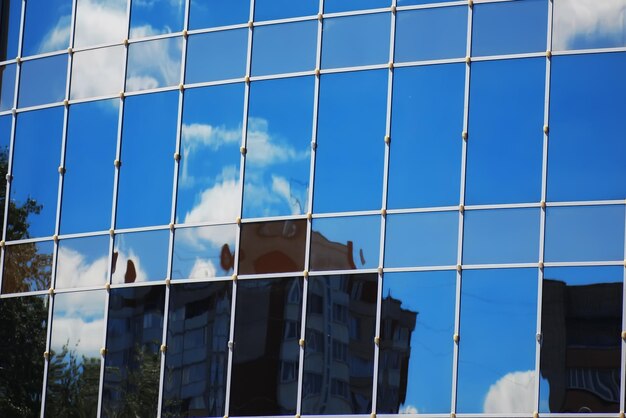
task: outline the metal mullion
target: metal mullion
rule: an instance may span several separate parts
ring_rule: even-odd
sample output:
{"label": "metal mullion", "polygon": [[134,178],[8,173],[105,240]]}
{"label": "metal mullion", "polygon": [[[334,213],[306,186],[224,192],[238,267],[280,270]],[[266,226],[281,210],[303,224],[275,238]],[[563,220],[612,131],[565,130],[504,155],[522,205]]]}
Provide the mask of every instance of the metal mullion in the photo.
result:
{"label": "metal mullion", "polygon": [[626,52],[626,47],[615,47],[611,48],[595,48],[591,49],[569,50],[562,50],[553,52],[553,55],[583,55],[603,53],[615,53]]}
{"label": "metal mullion", "polygon": [[351,10],[342,12],[324,13],[323,17],[324,19],[331,18],[345,17],[366,15],[388,13],[391,9],[388,7],[382,7],[384,8],[367,9],[355,10]]}
{"label": "metal mullion", "polygon": [[398,6],[397,9],[398,12],[402,11],[406,11],[424,9],[440,8],[445,7],[463,6],[467,5],[467,0],[457,0],[459,1],[454,1],[443,3],[438,3],[422,4],[416,5]]}
{"label": "metal mullion", "polygon": [[17,109],[16,107],[16,112],[19,113],[31,111],[40,110],[57,107],[64,105],[63,101],[59,101],[61,102],[45,103],[47,104],[35,105],[21,108]]}

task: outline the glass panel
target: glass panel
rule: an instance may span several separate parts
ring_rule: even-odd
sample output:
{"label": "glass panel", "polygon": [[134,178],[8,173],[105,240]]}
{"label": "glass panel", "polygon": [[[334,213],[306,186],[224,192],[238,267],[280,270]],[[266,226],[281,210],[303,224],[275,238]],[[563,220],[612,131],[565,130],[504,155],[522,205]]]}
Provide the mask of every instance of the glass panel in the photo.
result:
{"label": "glass panel", "polygon": [[623,267],[582,267],[576,268],[546,268],[543,282],[541,327],[542,331],[540,398],[540,412],[573,413],[615,413],[619,412],[620,396],[621,333],[622,325]]}
{"label": "glass panel", "polygon": [[3,61],[15,58],[18,54],[18,48],[21,13],[22,0],[3,0],[2,10],[0,13],[0,25],[3,29],[0,33],[0,61]]}
{"label": "glass panel", "polygon": [[312,224],[310,266],[311,270],[341,270],[375,268],[379,266],[380,240],[380,216],[364,216],[314,219]]}
{"label": "glass panel", "polygon": [[607,206],[552,207],[547,209],[546,218],[545,257],[547,261],[613,261],[624,260],[624,237],[625,207],[621,205]]}
{"label": "glass panel", "polygon": [[248,223],[242,224],[240,235],[239,274],[294,272],[304,271],[304,262],[307,224],[306,220],[289,220],[283,221]]}
{"label": "glass panel", "polygon": [[248,34],[247,29],[232,30],[206,33],[190,36],[187,45],[187,59],[185,83],[194,83],[244,77],[246,70]]}
{"label": "glass panel", "polygon": [[240,175],[242,120],[244,92],[244,84],[231,84],[220,86],[185,90],[182,121],[181,158],[179,166],[176,222],[192,223],[201,222],[234,221],[240,213],[241,192]]}
{"label": "glass panel", "polygon": [[421,4],[440,3],[450,2],[453,1],[458,1],[456,0],[397,0],[397,6],[417,5]]}
{"label": "glass panel", "polygon": [[500,270],[464,270],[461,300],[461,334],[458,371],[457,411],[461,413],[489,413],[493,414],[530,413],[534,410],[535,394],[535,373],[537,269],[504,269]]}
{"label": "glass panel", "polygon": [[12,162],[11,204],[9,206],[9,213],[7,231],[7,239],[12,240],[53,235],[54,231],[57,204],[58,170],[60,160],[61,144],[63,129],[63,108],[57,107],[48,109],[18,114]]}
{"label": "glass panel", "polygon": [[433,212],[429,213],[401,214],[387,216],[386,230],[385,267],[402,267],[436,265],[453,265],[457,263],[458,232],[459,212]]}
{"label": "glass panel", "polygon": [[387,70],[326,75],[322,76],[320,88],[315,180],[314,212],[322,212],[379,209],[381,204],[384,157],[384,144],[387,91]]}
{"label": "glass panel", "polygon": [[324,0],[324,13],[330,13],[364,9],[371,9],[378,8],[389,7],[391,2],[390,0]]}
{"label": "glass panel", "polygon": [[464,57],[466,53],[467,43],[467,19],[468,8],[463,6],[406,11],[397,13],[396,24],[395,60],[399,62]]}
{"label": "glass panel", "polygon": [[67,70],[67,65],[68,59],[66,54],[28,61],[24,61],[21,66],[18,102],[19,107],[25,107],[63,101],[65,97]]}
{"label": "glass panel", "polygon": [[126,80],[126,91],[135,91],[177,85],[180,81],[182,49],[182,37],[176,37],[144,42],[133,43],[128,46],[128,62]]}
{"label": "glass panel", "polygon": [[392,144],[390,151],[388,190],[388,208],[458,205],[459,201],[462,143],[459,139],[463,124],[465,64],[443,65],[400,68],[394,70],[393,110],[391,130]]}
{"label": "glass panel", "polygon": [[[6,198],[6,181],[1,180],[6,177],[8,169],[9,150],[13,116],[0,116],[0,224],[4,226],[4,221],[5,207],[4,203]],[[15,206],[11,205],[9,207],[13,210]]]}
{"label": "glass panel", "polygon": [[315,68],[316,62],[317,34],[318,21],[306,21],[274,25],[261,26],[254,28],[254,39],[252,53],[252,75],[263,75],[311,70]]}
{"label": "glass panel", "polygon": [[465,212],[464,228],[463,259],[463,264],[509,263],[537,262],[539,257],[539,236],[540,210],[532,208],[524,209],[502,209],[469,211]]}
{"label": "glass panel", "polygon": [[119,234],[115,236],[115,245],[112,263],[112,283],[116,284],[141,282],[159,280],[164,280],[167,274],[169,239],[169,230],[158,230],[153,231]]}
{"label": "glass panel", "polygon": [[125,228],[151,225],[168,224],[170,220],[172,188],[174,164],[173,156],[176,145],[176,132],[179,92],[174,91],[162,93],[136,96],[125,99],[121,157],[123,163],[120,169],[116,228]]}
{"label": "glass panel", "polygon": [[56,277],[55,288],[81,287],[92,286],[103,286],[108,280],[109,252],[110,237],[106,235],[90,237],[60,240],[58,249],[56,269]]}
{"label": "glass panel", "polygon": [[450,337],[454,332],[454,320],[456,285],[456,272],[452,271],[385,274],[383,291],[379,364],[377,413],[444,413],[449,411],[452,386],[453,344]]}
{"label": "glass panel", "polygon": [[255,2],[254,21],[279,19],[302,16],[313,15],[318,14],[319,0],[301,0],[297,1],[289,0],[256,0]]}
{"label": "glass panel", "polygon": [[626,198],[626,165],[623,157],[626,153],[626,143],[623,139],[623,134],[626,129],[626,103],[623,99],[626,95],[626,53],[562,56],[553,58],[550,106],[550,144],[548,156],[548,199],[553,201],[621,199]]}
{"label": "glass panel", "polygon": [[199,29],[213,27],[230,25],[248,22],[250,13],[249,10],[250,4],[250,0],[215,0],[211,1],[201,0],[190,0],[189,29]]}
{"label": "glass panel", "polygon": [[77,0],[74,42],[74,47],[79,47],[120,42],[127,37],[128,26],[127,21],[127,0]]}
{"label": "glass panel", "polygon": [[142,286],[138,287],[111,289],[110,294],[106,342],[107,352],[105,360],[104,383],[102,397],[102,417],[118,417],[155,416],[157,409],[160,367],[161,361],[159,351],[162,339],[165,290],[165,286]]}
{"label": "glass panel", "polygon": [[125,53],[123,45],[109,48],[98,49],[81,52],[74,54],[72,69],[72,77],[70,98],[77,99],[96,96],[100,96],[117,94],[124,89],[124,72]]}
{"label": "glass panel", "polygon": [[185,6],[185,1],[153,0],[155,1],[131,0],[131,9],[130,34],[131,38],[151,36],[166,33],[182,31]]}
{"label": "glass panel", "polygon": [[237,225],[217,225],[219,226],[198,227],[177,229],[175,233],[172,275],[172,279],[202,279],[230,275],[233,271],[235,244],[237,229]]}
{"label": "glass panel", "polygon": [[224,416],[228,359],[228,343],[230,335],[232,282],[214,282],[177,285],[171,287],[169,305],[167,341],[168,348],[165,365],[163,404],[162,417]]}
{"label": "glass panel", "polygon": [[34,1],[26,3],[24,36],[22,50],[22,56],[26,56],[54,51],[68,48],[70,39],[70,35],[72,8],[72,0],[48,0],[46,1]]}
{"label": "glass panel", "polygon": [[295,415],[298,380],[299,347],[303,278],[279,278],[262,280],[246,280],[238,283],[234,336],[235,348],[233,354],[232,377],[229,413],[240,416],[261,415]]}
{"label": "glass panel", "polygon": [[[385,13],[372,14],[328,19],[323,20],[322,55],[322,68],[330,68],[347,67],[385,63],[389,61],[389,49],[390,13]],[[364,3],[360,0],[359,3]]]}
{"label": "glass panel", "polygon": [[309,277],[307,300],[306,342],[304,361],[304,372],[302,392],[302,414],[370,414],[372,406],[372,389],[374,358],[374,340],[376,320],[377,274],[360,274],[356,275],[328,276]]}
{"label": "glass panel", "polygon": [[298,77],[253,83],[250,88],[250,102],[249,106],[243,210],[243,217],[257,217],[304,214],[308,209],[308,194],[309,184],[314,85],[314,77]]}
{"label": "glass panel", "polygon": [[0,66],[0,111],[8,110],[14,107],[15,85],[16,65],[12,65]]}
{"label": "glass panel", "polygon": [[554,15],[552,41],[552,46],[554,50],[588,49],[618,47],[626,46],[626,0],[616,0],[599,4],[592,0],[583,1],[579,0],[555,0],[554,5]]}
{"label": "glass panel", "polygon": [[46,417],[73,416],[97,416],[99,382],[101,365],[100,352],[104,335],[104,320],[106,297],[106,291],[98,291],[65,293],[56,295],[54,301],[50,351],[51,355],[49,364],[46,394]]}
{"label": "glass panel", "polygon": [[5,250],[4,267],[4,272],[2,280],[2,294],[46,290],[51,287],[52,264],[53,250],[54,245],[52,241],[44,241],[42,242],[6,246]]}
{"label": "glass panel", "polygon": [[42,354],[46,348],[46,340],[48,312],[48,296],[31,296],[29,297],[10,298],[0,300],[0,391],[3,395],[0,404],[0,414],[4,417],[35,417],[40,415],[41,397],[44,369],[44,358]]}
{"label": "glass panel", "polygon": [[547,43],[547,28],[548,0],[525,0],[519,1],[477,5],[473,10],[472,55],[478,56],[485,55],[497,55],[544,51]]}
{"label": "glass panel", "polygon": [[111,209],[115,168],[112,163],[115,159],[118,125],[118,112],[119,100],[114,100],[95,102],[70,106],[65,161],[66,173],[64,174],[60,231],[65,234],[109,229],[111,221]]}

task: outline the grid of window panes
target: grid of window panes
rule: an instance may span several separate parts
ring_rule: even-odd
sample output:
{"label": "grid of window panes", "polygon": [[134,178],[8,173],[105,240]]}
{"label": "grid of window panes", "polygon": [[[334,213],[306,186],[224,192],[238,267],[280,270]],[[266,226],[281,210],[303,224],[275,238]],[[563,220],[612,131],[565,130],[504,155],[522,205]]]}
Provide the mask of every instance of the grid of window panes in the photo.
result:
{"label": "grid of window panes", "polygon": [[624,323],[626,147],[626,0],[16,0],[0,0],[0,170],[3,176],[0,319],[0,416],[58,416],[147,417],[384,414],[529,416],[601,412],[616,417],[625,409],[626,329]]}

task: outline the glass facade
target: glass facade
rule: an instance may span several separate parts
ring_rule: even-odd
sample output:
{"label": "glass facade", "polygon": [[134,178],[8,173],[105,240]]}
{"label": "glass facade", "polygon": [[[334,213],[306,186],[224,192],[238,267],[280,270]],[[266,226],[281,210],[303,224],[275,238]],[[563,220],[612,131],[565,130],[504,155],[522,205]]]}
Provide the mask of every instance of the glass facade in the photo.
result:
{"label": "glass facade", "polygon": [[386,415],[523,417],[598,413],[617,418],[626,408],[626,330],[624,309],[626,261],[626,0],[0,0],[0,155],[2,234],[0,245],[0,417],[114,417]]}

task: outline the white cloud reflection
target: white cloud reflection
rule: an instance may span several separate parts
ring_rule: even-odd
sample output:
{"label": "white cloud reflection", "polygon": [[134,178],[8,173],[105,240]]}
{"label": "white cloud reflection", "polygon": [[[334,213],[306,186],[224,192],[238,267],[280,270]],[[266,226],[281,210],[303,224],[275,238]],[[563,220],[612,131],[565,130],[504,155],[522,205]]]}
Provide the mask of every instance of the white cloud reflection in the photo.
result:
{"label": "white cloud reflection", "polygon": [[532,412],[534,399],[535,375],[534,371],[520,371],[508,373],[495,383],[491,385],[485,399],[483,408],[485,413],[525,413]]}

